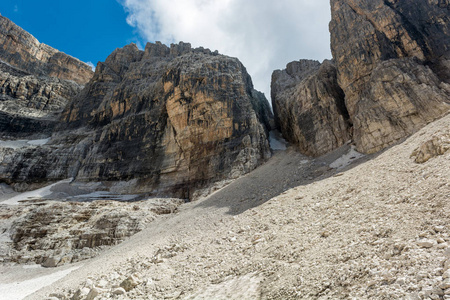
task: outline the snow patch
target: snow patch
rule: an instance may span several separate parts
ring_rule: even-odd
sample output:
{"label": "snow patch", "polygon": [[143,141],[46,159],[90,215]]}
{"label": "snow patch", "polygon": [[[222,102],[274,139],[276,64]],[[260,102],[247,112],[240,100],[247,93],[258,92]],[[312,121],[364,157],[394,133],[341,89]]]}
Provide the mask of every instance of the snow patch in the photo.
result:
{"label": "snow patch", "polygon": [[354,146],[352,146],[347,154],[345,154],[330,164],[330,168],[339,169],[343,168],[349,165],[354,161],[365,156],[365,155],[360,153],[355,150]]}
{"label": "snow patch", "polygon": [[28,140],[9,140],[3,141],[5,140],[0,140],[0,147],[6,148],[17,149],[25,147],[34,146],[41,146],[46,144],[49,142],[50,138],[46,138],[48,139]]}
{"label": "snow patch", "polygon": [[2,299],[15,300],[22,300],[27,296],[32,294],[42,288],[48,286],[57,281],[63,278],[69,274],[80,267],[73,267],[66,270],[59,271],[49,275],[43,276],[20,282],[15,282],[7,284],[0,284],[0,294]]}
{"label": "snow patch", "polygon": [[35,190],[27,192],[22,193],[6,200],[2,202],[2,204],[13,205],[17,205],[22,201],[28,200],[31,199],[41,199],[52,194],[51,188],[55,186],[62,183],[69,183],[73,181],[73,177],[69,179],[63,180],[45,187]]}
{"label": "snow patch", "polygon": [[286,142],[278,131],[270,131],[269,136],[269,140],[270,146],[272,150],[279,150],[284,151],[287,149],[287,145],[288,143]]}
{"label": "snow patch", "polygon": [[27,143],[31,145],[37,145],[39,146],[47,144],[50,140],[50,138],[46,138],[48,139],[44,139],[32,140],[28,141]]}
{"label": "snow patch", "polygon": [[97,191],[92,193],[79,195],[72,197],[79,199],[83,198],[83,200],[91,201],[96,200],[104,200],[125,201],[130,201],[138,197],[140,195],[128,195],[114,194],[107,191]]}

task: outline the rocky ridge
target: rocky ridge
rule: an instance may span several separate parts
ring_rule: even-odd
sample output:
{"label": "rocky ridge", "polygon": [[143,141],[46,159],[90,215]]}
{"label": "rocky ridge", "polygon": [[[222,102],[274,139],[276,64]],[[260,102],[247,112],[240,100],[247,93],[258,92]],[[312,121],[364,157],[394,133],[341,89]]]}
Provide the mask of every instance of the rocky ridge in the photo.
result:
{"label": "rocky ridge", "polygon": [[72,57],[38,41],[37,39],[5,17],[0,15],[0,59],[4,62],[24,72],[38,76],[54,77],[75,82],[82,85],[88,82],[92,76],[92,71],[91,67],[75,58]]}
{"label": "rocky ridge", "polygon": [[28,137],[37,137],[50,136],[56,124],[60,114],[72,97],[76,95],[93,74],[91,68],[86,64],[37,41],[34,37],[16,25],[8,19],[0,15],[0,134],[2,139],[14,139]]}
{"label": "rocky ridge", "polygon": [[[336,148],[344,143],[351,137],[359,152],[374,153],[401,140],[430,122],[447,114],[450,108],[450,36],[448,4],[444,1],[424,1],[409,3],[398,1],[332,0],[331,4],[332,18],[330,23],[331,47],[336,73],[331,81],[335,88],[342,91],[337,95],[329,99],[345,99],[345,108],[338,112],[323,100],[324,87],[331,82],[316,75],[311,75],[314,79],[297,77],[295,87],[279,88],[287,83],[278,74],[289,74],[289,64],[287,70],[275,72],[273,78],[272,100],[279,126],[288,132],[284,135],[298,146],[302,152],[311,155],[319,155]],[[335,121],[342,115],[342,111],[348,111],[348,122],[344,125]],[[331,128],[340,133],[323,135]],[[311,86],[311,80],[323,82],[319,85]],[[290,116],[288,107],[297,112],[295,116]],[[316,140],[315,136],[323,136]]]}
{"label": "rocky ridge", "polygon": [[49,144],[41,147],[27,149],[6,157],[0,169],[1,179],[10,184],[41,184],[73,177],[79,182],[106,181],[113,187],[118,184],[123,193],[144,193],[193,199],[207,193],[215,182],[234,179],[254,169],[272,155],[267,139],[272,116],[268,102],[262,94],[254,90],[251,80],[244,67],[237,59],[224,56],[204,48],[192,49],[190,44],[182,43],[168,47],[160,43],[149,43],[142,52],[133,44],[116,50],[103,63],[99,63],[92,79],[62,113],[61,120]]}

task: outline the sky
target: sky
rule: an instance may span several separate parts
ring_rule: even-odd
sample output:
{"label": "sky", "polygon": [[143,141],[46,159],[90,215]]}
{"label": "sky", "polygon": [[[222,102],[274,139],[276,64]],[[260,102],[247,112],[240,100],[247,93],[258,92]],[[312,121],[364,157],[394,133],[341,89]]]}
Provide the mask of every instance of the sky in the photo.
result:
{"label": "sky", "polygon": [[0,0],[0,14],[7,17],[33,35],[40,41],[90,64],[96,65],[98,61],[104,61],[113,50],[135,42],[141,50],[147,42],[160,41],[167,45],[181,41],[191,43],[193,47],[203,47],[218,51],[222,54],[240,58],[253,80],[255,88],[265,93],[266,97],[270,100],[270,81],[273,70],[285,68],[288,62],[301,59],[314,59],[320,61],[331,58],[328,24],[330,19],[329,0],[131,0],[79,0],[75,1],[59,0]]}

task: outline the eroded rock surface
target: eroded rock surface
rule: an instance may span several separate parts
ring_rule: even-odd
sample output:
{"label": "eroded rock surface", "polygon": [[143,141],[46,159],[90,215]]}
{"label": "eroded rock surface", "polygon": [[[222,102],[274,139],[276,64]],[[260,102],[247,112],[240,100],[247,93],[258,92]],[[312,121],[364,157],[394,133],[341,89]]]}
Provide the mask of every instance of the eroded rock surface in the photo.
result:
{"label": "eroded rock surface", "polygon": [[62,202],[42,201],[38,203],[24,204],[16,206],[0,205],[0,262],[31,263],[41,264],[46,267],[54,267],[87,259],[95,256],[107,246],[117,245],[125,239],[140,231],[158,215],[176,212],[178,206],[183,202],[179,199],[150,199],[150,200],[127,203],[114,201],[72,202]]}
{"label": "eroded rock surface", "polygon": [[316,61],[303,60],[289,63],[286,69],[275,71],[272,76],[272,101],[276,124],[287,141],[297,146],[300,152],[310,156],[319,156],[329,152],[341,146],[351,138],[349,117],[344,102],[344,94],[337,82],[336,69],[331,61],[326,61],[322,64]]}
{"label": "eroded rock surface", "polygon": [[403,1],[361,0],[331,0],[332,19],[330,23],[331,47],[337,78],[333,78],[330,65],[327,77],[320,74],[318,62],[292,62],[285,71],[274,71],[272,86],[272,98],[276,120],[286,139],[298,146],[301,152],[310,155],[321,155],[341,145],[351,138],[360,152],[373,153],[385,148],[403,139],[432,121],[445,115],[450,109],[450,17],[448,1],[431,1],[431,0],[408,2]]}
{"label": "eroded rock surface", "polygon": [[52,133],[60,114],[72,97],[81,90],[82,86],[91,78],[93,73],[88,65],[37,41],[34,37],[16,25],[7,18],[0,16],[0,135],[4,138],[17,138],[33,136],[48,136]]}
{"label": "eroded rock surface", "polygon": [[75,94],[82,89],[79,85],[73,82],[50,77],[32,75],[22,72],[17,69],[0,62],[0,132],[3,138],[15,138],[44,135],[48,136],[52,133],[60,114],[69,101]]}
{"label": "eroded rock surface", "polygon": [[345,94],[345,100],[353,125],[353,137],[359,151],[369,153],[378,151],[409,135],[433,120],[442,116],[449,111],[450,95],[449,83],[450,35],[450,16],[447,3],[443,1],[416,1],[412,2],[372,0],[349,0],[343,1],[331,0],[332,18],[330,25],[332,54],[338,71],[338,81]]}
{"label": "eroded rock surface", "polygon": [[237,59],[219,55],[203,48],[191,49],[190,44],[182,43],[170,47],[157,43],[147,45],[145,51],[141,51],[134,45],[129,45],[112,53],[104,63],[99,63],[92,79],[62,114],[61,123],[48,146],[30,149],[6,158],[5,163],[0,169],[4,181],[13,184],[19,182],[35,183],[52,181],[72,177],[80,181],[128,182],[123,192],[133,192],[169,195],[184,198],[195,198],[194,192],[218,181],[235,178],[252,170],[268,158],[271,154],[267,137],[272,117],[268,103],[262,94],[254,90],[251,80],[244,67]]}
{"label": "eroded rock surface", "polygon": [[13,66],[18,69],[30,74],[40,75],[74,81],[79,84],[86,84],[92,76],[92,69],[86,64],[76,59],[49,46],[39,42],[36,38],[15,24],[7,18],[0,15],[0,58],[3,62]]}

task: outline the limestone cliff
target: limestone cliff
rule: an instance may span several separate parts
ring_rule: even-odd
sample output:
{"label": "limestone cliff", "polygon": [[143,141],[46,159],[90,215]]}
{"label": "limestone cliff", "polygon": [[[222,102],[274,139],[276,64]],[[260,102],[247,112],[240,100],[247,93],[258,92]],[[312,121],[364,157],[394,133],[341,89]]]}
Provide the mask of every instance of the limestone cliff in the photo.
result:
{"label": "limestone cliff", "polygon": [[175,196],[192,199],[196,197],[195,191],[205,188],[218,181],[237,177],[252,170],[271,155],[267,138],[271,115],[267,100],[253,89],[252,82],[243,65],[236,59],[213,53],[207,49],[191,49],[190,44],[182,43],[168,47],[159,43],[148,44],[142,52],[133,44],[116,50],[103,63],[99,63],[92,79],[64,111],[60,123],[50,145],[33,149],[5,158],[6,163],[0,169],[1,179],[10,183],[24,182],[37,183],[72,177],[82,181],[126,182],[121,191]]}
{"label": "limestone cliff", "polygon": [[348,113],[345,106],[343,92],[337,83],[336,70],[331,61],[326,61],[322,64],[316,61],[301,60],[301,61],[289,63],[286,69],[275,71],[272,76],[272,100],[274,112],[276,117],[275,121],[277,126],[287,141],[297,146],[300,152],[310,156],[320,156],[341,146],[350,139],[350,126]]}
{"label": "limestone cliff", "polygon": [[81,85],[87,82],[93,73],[90,67],[80,61],[39,42],[32,36],[6,18],[0,15],[0,134],[2,138],[20,138],[34,136],[50,135],[60,114],[72,97],[81,90]]}
{"label": "limestone cliff", "polygon": [[[322,89],[331,81],[314,74],[321,84],[313,86],[300,79],[290,81],[292,86],[283,87],[286,75],[280,76],[279,70],[274,73],[272,85],[272,99],[276,118],[286,138],[298,146],[303,153],[310,155],[319,155],[338,147],[351,136],[359,151],[367,153],[376,152],[395,143],[416,131],[428,123],[448,113],[450,106],[450,9],[447,1],[339,0],[331,0],[332,19],[330,23],[331,43],[334,64],[337,71],[337,81],[332,80],[334,86],[343,92],[335,95],[344,95],[345,109],[348,113],[350,126],[344,127],[342,122],[335,122],[343,113],[332,109],[327,105],[319,105],[323,100]],[[319,134],[327,131],[339,134]],[[307,119],[314,114],[314,121]],[[315,111],[312,115],[311,108]]]}
{"label": "limestone cliff", "polygon": [[92,69],[86,64],[47,45],[41,43],[30,34],[15,24],[7,18],[0,15],[0,59],[4,62],[30,74],[33,74],[38,76],[43,75],[50,77],[56,77],[62,79],[74,81],[79,84],[84,84],[88,82],[92,75]]}
{"label": "limestone cliff", "polygon": [[450,14],[448,3],[433,0],[411,1],[352,0],[331,0],[332,20],[330,25],[332,53],[338,70],[338,81],[345,94],[345,102],[354,126],[353,137],[358,149],[369,153],[378,151],[394,143],[448,112],[450,100],[450,63]]}

